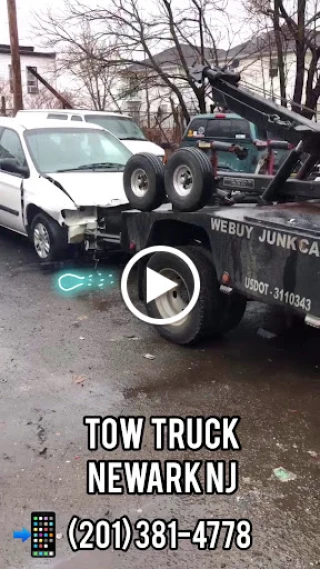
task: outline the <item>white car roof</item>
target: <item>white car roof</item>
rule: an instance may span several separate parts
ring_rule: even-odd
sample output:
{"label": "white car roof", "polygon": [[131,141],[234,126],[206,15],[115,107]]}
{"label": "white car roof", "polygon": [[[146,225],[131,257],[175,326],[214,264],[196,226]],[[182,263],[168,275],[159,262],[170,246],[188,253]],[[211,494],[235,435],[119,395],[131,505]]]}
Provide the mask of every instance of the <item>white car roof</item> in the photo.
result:
{"label": "white car roof", "polygon": [[116,116],[114,117],[133,119],[129,115],[121,113],[114,111],[100,111],[96,110],[78,109],[31,109],[19,111],[19,114],[29,114],[34,113],[32,114],[41,113],[52,113],[81,115],[91,115],[112,116]]}
{"label": "white car roof", "polygon": [[9,127],[10,125],[12,126],[16,126],[17,124],[16,119],[12,119],[14,118],[0,116],[0,126],[5,126]]}
{"label": "white car roof", "polygon": [[39,117],[31,116],[27,120],[26,116],[19,115],[16,118],[0,117],[0,127],[3,126],[10,127],[16,130],[31,130],[40,128],[51,129],[65,128],[70,129],[80,129],[95,130],[106,131],[101,126],[91,123],[81,122],[83,123],[75,122],[65,122],[58,119],[56,121],[55,119],[49,120],[44,118],[39,115]]}
{"label": "white car roof", "polygon": [[64,121],[52,119],[49,120],[41,118],[30,121],[24,121],[22,116],[19,122],[25,129],[25,130],[29,130],[37,128],[54,129],[60,128],[73,129],[78,129],[95,130],[106,131],[101,126],[89,123],[81,123],[77,122],[73,123],[65,123]]}

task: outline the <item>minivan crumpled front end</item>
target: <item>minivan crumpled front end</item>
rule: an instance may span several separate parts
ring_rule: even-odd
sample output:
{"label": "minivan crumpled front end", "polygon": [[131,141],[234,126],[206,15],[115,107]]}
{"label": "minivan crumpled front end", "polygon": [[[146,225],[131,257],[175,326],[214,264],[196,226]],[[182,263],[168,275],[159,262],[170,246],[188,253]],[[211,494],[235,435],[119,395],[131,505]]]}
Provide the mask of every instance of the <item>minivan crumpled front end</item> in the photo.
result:
{"label": "minivan crumpled front end", "polygon": [[103,252],[113,250],[121,250],[122,215],[123,212],[131,209],[130,204],[126,204],[122,204],[117,207],[110,208],[106,207],[97,207],[97,221],[96,228],[91,230],[88,224],[85,240],[85,247],[87,251]]}
{"label": "minivan crumpled front end", "polygon": [[89,207],[82,207],[78,210],[68,210],[66,209],[61,212],[63,226],[67,227],[68,231],[68,239],[69,243],[74,244],[80,243],[85,240],[87,233],[95,233],[98,227],[97,212],[97,208],[91,206]]}

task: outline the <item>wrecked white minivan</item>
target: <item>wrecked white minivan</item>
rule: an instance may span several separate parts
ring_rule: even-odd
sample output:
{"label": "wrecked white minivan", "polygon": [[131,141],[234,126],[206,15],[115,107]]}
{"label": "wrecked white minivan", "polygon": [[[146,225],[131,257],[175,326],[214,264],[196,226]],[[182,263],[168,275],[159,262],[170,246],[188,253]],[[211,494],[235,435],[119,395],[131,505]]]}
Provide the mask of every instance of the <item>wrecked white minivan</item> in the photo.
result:
{"label": "wrecked white minivan", "polygon": [[117,138],[100,127],[92,124],[74,123],[69,126],[61,125],[61,121],[35,121],[31,127],[30,120],[25,127],[20,119],[0,118],[0,225],[29,237],[41,262],[64,258],[71,244],[83,243],[87,231],[97,232],[97,207],[106,208],[110,215],[110,242],[120,240],[118,223],[121,211],[129,207],[123,187],[123,169],[132,154]]}

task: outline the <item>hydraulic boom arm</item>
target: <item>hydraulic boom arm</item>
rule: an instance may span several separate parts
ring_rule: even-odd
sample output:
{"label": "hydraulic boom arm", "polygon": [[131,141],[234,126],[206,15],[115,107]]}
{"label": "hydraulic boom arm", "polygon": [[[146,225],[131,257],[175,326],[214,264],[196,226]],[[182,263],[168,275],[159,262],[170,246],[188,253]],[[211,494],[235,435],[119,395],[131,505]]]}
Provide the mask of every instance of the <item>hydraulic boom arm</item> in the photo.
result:
{"label": "hydraulic boom arm", "polygon": [[[284,107],[279,106],[272,102],[257,95],[238,87],[240,80],[240,74],[229,70],[200,66],[192,70],[192,74],[195,80],[200,81],[208,79],[213,91],[216,101],[250,121],[263,128],[268,130],[272,135],[278,137],[296,145],[302,140],[309,146],[308,142],[312,144],[315,140],[320,146],[320,126],[316,123]],[[309,151],[305,147],[304,151]]]}

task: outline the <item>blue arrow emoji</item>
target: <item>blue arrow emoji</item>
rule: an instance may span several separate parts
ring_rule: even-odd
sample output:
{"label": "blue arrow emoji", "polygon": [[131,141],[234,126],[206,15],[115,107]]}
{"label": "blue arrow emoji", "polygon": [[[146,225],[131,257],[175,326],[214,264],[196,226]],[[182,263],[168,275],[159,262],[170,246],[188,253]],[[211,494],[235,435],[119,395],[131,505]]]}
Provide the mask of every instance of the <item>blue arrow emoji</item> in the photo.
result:
{"label": "blue arrow emoji", "polygon": [[31,533],[25,528],[21,528],[23,529],[20,531],[14,531],[13,534],[13,538],[16,539],[22,539],[22,543],[23,543],[31,537]]}

